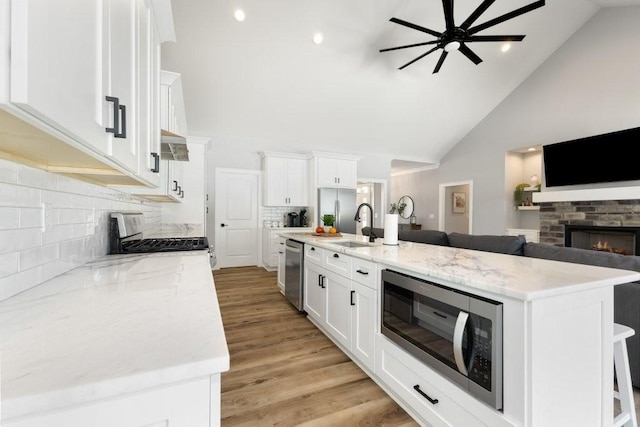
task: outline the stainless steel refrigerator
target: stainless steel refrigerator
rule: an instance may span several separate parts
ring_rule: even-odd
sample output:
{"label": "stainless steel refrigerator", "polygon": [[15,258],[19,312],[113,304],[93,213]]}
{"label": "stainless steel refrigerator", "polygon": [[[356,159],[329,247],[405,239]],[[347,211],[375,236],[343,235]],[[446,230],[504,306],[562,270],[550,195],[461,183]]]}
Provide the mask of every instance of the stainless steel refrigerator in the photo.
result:
{"label": "stainless steel refrigerator", "polygon": [[354,219],[357,206],[357,198],[356,189],[318,188],[318,224],[323,226],[322,217],[325,214],[331,214],[335,215],[336,219],[335,225],[339,232],[356,234],[356,222]]}

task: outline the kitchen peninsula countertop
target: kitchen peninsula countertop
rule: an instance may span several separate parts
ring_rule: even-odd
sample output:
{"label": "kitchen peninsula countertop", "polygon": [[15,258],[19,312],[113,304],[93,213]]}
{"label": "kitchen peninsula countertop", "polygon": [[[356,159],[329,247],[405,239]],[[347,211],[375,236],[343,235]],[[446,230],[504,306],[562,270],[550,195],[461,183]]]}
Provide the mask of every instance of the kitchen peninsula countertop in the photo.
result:
{"label": "kitchen peninsula countertop", "polygon": [[[378,263],[431,277],[435,279],[443,279],[460,286],[462,290],[480,290],[521,300],[531,300],[635,281],[640,280],[640,273],[632,271],[599,267],[518,256],[401,241],[396,245],[384,245],[381,237],[374,243],[368,243],[368,237],[345,234],[341,237],[315,236],[311,233],[284,232],[281,236]],[[363,247],[345,247],[336,243],[352,241],[368,244]]]}
{"label": "kitchen peninsula countertop", "polygon": [[205,251],[133,255],[108,255],[55,278],[0,303],[0,333],[2,420],[104,399],[227,371],[229,367],[229,356],[208,256]]}

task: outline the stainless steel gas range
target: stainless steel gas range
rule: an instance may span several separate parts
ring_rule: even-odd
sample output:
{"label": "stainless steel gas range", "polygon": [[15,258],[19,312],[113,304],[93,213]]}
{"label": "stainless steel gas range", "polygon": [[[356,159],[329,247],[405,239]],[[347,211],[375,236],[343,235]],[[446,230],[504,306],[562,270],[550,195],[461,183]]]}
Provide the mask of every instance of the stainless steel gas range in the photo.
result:
{"label": "stainless steel gas range", "polygon": [[145,226],[144,214],[140,212],[115,212],[111,213],[109,235],[109,254],[132,254],[165,252],[188,251],[206,251],[209,253],[211,268],[215,264],[213,253],[209,245],[207,237],[203,236],[199,237],[165,237],[143,238],[143,234]]}

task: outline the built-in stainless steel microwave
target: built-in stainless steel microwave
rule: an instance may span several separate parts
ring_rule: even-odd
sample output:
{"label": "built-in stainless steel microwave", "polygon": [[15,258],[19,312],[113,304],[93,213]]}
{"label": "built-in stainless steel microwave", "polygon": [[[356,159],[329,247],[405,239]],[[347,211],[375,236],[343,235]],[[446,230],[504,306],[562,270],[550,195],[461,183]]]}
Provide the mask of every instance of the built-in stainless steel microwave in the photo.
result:
{"label": "built-in stainless steel microwave", "polygon": [[383,295],[381,332],[387,337],[425,364],[444,375],[474,396],[501,411],[503,402],[502,325],[502,304],[497,302],[463,292],[438,284],[386,269],[382,273]]}

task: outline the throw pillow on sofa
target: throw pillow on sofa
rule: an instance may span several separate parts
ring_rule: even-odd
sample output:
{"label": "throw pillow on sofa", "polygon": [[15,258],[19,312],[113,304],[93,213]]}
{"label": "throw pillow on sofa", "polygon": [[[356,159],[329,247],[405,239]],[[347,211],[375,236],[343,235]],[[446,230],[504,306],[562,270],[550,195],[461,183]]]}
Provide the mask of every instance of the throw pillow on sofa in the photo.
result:
{"label": "throw pillow on sofa", "polygon": [[398,239],[404,241],[414,242],[421,243],[444,246],[449,246],[449,241],[446,233],[441,231],[435,230],[407,230],[403,231],[398,231]]}
{"label": "throw pillow on sofa", "polygon": [[453,232],[448,234],[449,245],[453,247],[490,252],[521,256],[524,255],[524,246],[527,240],[522,236],[481,235],[473,235]]}

